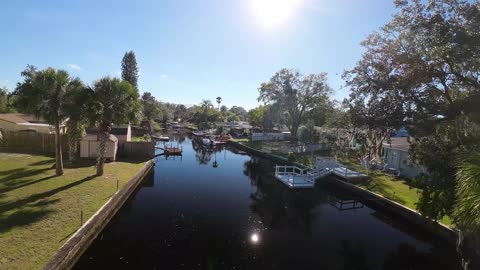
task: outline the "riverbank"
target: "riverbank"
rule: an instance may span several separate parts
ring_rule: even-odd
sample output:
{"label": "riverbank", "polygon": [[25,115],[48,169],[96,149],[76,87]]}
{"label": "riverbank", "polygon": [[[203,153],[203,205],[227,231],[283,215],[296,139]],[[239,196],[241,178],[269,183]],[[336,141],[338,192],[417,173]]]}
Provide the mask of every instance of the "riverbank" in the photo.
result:
{"label": "riverbank", "polygon": [[[415,209],[394,200],[394,198],[402,198],[392,192],[393,199],[368,189],[368,187],[363,184],[354,185],[333,177],[327,178],[330,183],[347,190],[360,197],[382,208],[398,215],[444,239],[452,244],[456,244],[457,235],[456,231],[444,224],[432,221],[424,217]],[[251,154],[263,157],[282,164],[290,164],[302,168],[308,168],[303,164],[288,161],[288,159],[279,155],[264,152],[259,149],[252,148],[242,143],[234,142],[230,142],[231,145]],[[410,205],[412,202],[410,199]]]}
{"label": "riverbank", "polygon": [[83,224],[89,218],[116,193],[118,184],[118,189],[122,189],[135,174],[145,163],[141,161],[135,162],[119,161],[105,164],[105,176],[96,177],[94,164],[87,163],[75,168],[66,168],[63,176],[55,176],[54,159],[48,156],[21,154],[0,153],[0,217],[0,269],[40,269],[78,229],[83,219]]}

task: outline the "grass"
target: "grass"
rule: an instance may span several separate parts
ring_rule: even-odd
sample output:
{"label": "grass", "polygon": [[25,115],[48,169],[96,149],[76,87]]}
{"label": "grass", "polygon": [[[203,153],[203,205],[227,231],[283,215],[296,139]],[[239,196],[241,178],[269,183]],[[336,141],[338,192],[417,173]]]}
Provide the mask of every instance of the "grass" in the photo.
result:
{"label": "grass", "polygon": [[132,142],[149,142],[150,140],[151,139],[144,137],[146,136],[132,136],[131,139]]}
{"label": "grass", "polygon": [[66,168],[63,176],[57,177],[53,168],[54,159],[50,157],[33,155],[0,153],[0,269],[40,269],[63,244],[80,226],[80,214],[82,210],[84,222],[95,213],[116,191],[117,180],[119,180],[119,188],[123,187],[134,174],[143,166],[143,162],[136,163],[116,162],[106,164],[104,177],[95,177],[95,167],[90,163],[82,167],[74,168]]}
{"label": "grass", "polygon": [[232,138],[231,141],[236,142],[248,143],[250,140],[249,138]]}

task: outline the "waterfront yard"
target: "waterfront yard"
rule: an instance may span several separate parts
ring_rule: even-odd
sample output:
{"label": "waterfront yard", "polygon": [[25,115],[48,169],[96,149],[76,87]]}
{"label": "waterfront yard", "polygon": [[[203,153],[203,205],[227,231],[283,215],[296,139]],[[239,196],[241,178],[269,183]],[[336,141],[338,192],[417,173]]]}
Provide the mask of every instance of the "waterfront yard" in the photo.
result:
{"label": "waterfront yard", "polygon": [[105,167],[105,174],[99,178],[95,176],[94,162],[88,162],[77,168],[65,168],[64,176],[55,177],[54,158],[45,156],[0,153],[0,269],[40,269],[57,250],[80,226],[81,210],[85,221],[95,213],[116,191],[118,179],[119,188],[123,187],[132,176],[143,166],[144,162],[121,162],[107,163]]}
{"label": "waterfront yard", "polygon": [[[399,203],[412,209],[417,209],[417,203],[420,197],[421,190],[411,186],[404,180],[381,171],[375,170],[367,170],[359,164],[357,158],[353,156],[349,158],[339,158],[339,161],[346,166],[356,171],[368,174],[370,178],[369,181],[360,183],[358,185],[370,191],[374,192],[394,201]],[[248,146],[258,150],[279,156],[285,158],[288,156],[278,150],[288,144],[287,142],[256,142],[254,143],[243,143]],[[295,161],[306,166],[313,166],[314,160],[316,153],[295,154],[296,159]],[[451,222],[450,218],[446,216],[439,221],[444,224],[450,226]],[[325,156],[325,153],[318,153],[319,156]]]}

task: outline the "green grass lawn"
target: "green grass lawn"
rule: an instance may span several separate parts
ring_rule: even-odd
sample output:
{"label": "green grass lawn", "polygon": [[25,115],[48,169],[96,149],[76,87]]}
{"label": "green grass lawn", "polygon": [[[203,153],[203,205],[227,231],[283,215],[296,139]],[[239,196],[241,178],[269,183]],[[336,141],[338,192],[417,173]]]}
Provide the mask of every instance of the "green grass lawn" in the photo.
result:
{"label": "green grass lawn", "polygon": [[80,214],[83,209],[84,222],[95,213],[116,191],[117,180],[119,180],[119,188],[123,187],[132,176],[143,166],[144,162],[133,163],[121,162],[107,163],[105,167],[105,174],[101,177],[95,177],[95,167],[90,163],[80,168],[66,168],[63,176],[57,177],[53,168],[54,159],[50,157],[33,155],[0,153],[0,269],[40,269],[62,245],[80,226]]}

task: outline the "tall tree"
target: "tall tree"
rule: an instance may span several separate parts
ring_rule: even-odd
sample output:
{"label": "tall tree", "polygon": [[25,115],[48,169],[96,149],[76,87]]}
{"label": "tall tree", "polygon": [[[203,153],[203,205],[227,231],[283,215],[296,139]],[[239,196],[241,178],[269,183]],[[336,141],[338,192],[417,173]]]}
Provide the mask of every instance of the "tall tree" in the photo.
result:
{"label": "tall tree", "polygon": [[55,153],[56,159],[56,175],[63,175],[63,168],[60,126],[66,118],[65,110],[65,106],[69,92],[78,87],[81,82],[77,79],[72,79],[66,71],[49,68],[38,71],[32,66],[28,66],[21,74],[25,80],[21,83],[18,83],[15,93],[17,106],[24,112],[32,113],[38,117],[42,117],[49,123],[55,127],[55,139],[56,149]]}
{"label": "tall tree", "polygon": [[91,119],[97,123],[99,131],[100,143],[98,152],[99,154],[97,161],[97,175],[99,176],[103,175],[104,171],[105,156],[107,148],[107,141],[109,140],[112,123],[117,123],[117,124],[135,120],[137,114],[140,109],[138,90],[129,83],[116,78],[104,77],[94,83],[93,93],[93,97],[90,105]]}
{"label": "tall tree", "polygon": [[65,114],[68,119],[67,124],[67,131],[69,162],[75,162],[78,157],[79,142],[84,134],[84,125],[88,123],[88,107],[91,97],[91,91],[88,90],[79,79],[76,79],[71,82],[70,90],[66,94],[64,108]]}
{"label": "tall tree", "polygon": [[399,10],[381,30],[372,34],[363,43],[366,49],[362,58],[354,68],[345,74],[348,82],[356,92],[366,96],[382,99],[394,97],[402,104],[409,133],[415,138],[411,152],[413,161],[423,164],[429,172],[429,181],[425,181],[419,204],[420,211],[425,215],[437,220],[444,214],[451,214],[454,206],[455,164],[458,156],[464,152],[480,148],[478,134],[472,127],[473,116],[478,115],[478,105],[473,105],[478,99],[480,88],[480,14],[479,5],[475,1],[453,0],[429,1],[413,0],[399,0],[394,2]]}
{"label": "tall tree", "polygon": [[152,96],[150,92],[146,92],[142,95],[141,99],[141,103],[143,108],[143,116],[148,120],[152,120],[159,119],[160,117],[161,112],[159,103],[157,101],[154,96]]}
{"label": "tall tree", "polygon": [[126,52],[122,60],[121,66],[122,70],[122,78],[123,80],[128,82],[134,87],[138,89],[138,68],[136,58],[134,51],[129,51],[127,52]]}
{"label": "tall tree", "polygon": [[282,69],[273,76],[268,83],[262,83],[259,89],[260,95],[258,100],[263,101],[268,104],[276,104],[286,112],[282,115],[288,128],[291,132],[292,136],[296,137],[299,126],[303,123],[305,114],[314,108],[316,104],[327,97],[332,91],[327,82],[327,77],[326,73],[312,74],[304,76],[297,71],[286,69]]}
{"label": "tall tree", "polygon": [[222,98],[221,97],[217,97],[216,100],[216,101],[218,104],[218,109],[220,112],[220,105],[222,101]]}

